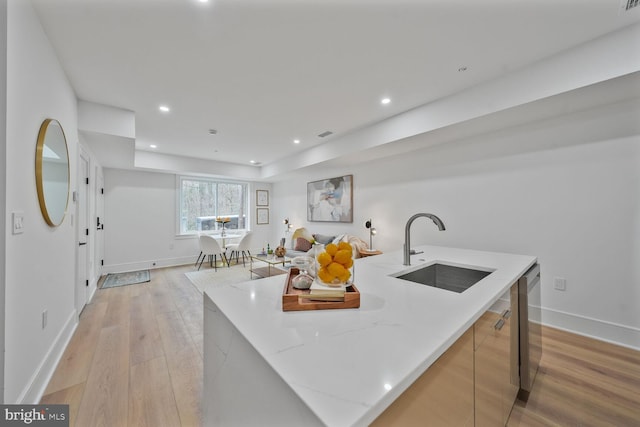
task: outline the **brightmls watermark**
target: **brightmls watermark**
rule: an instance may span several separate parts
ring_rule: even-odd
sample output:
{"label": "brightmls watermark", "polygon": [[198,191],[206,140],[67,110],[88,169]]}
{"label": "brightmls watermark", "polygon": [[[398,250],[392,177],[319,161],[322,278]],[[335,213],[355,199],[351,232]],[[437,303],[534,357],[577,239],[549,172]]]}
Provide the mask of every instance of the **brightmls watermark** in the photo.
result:
{"label": "brightmls watermark", "polygon": [[28,426],[49,427],[69,427],[69,405],[0,405],[0,427]]}

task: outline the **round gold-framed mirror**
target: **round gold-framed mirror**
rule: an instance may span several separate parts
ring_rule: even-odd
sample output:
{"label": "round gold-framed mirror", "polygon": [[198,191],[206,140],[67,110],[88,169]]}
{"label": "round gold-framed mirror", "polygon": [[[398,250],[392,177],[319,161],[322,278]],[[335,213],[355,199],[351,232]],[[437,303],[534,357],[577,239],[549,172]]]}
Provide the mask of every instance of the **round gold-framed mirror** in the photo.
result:
{"label": "round gold-framed mirror", "polygon": [[65,134],[59,122],[54,119],[45,119],[41,125],[38,136],[36,150],[36,183],[39,202],[42,214],[45,220],[50,226],[55,227],[61,224],[65,216],[69,197],[70,182],[69,157]]}

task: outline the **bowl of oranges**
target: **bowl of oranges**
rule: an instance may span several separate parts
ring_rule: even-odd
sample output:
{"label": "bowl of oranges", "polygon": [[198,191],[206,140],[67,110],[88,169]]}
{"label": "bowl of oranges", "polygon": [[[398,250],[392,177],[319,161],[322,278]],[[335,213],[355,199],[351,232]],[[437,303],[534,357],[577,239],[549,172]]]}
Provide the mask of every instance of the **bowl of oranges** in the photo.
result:
{"label": "bowl of oranges", "polygon": [[347,242],[339,242],[338,244],[330,243],[326,245],[324,251],[316,255],[317,268],[316,275],[318,280],[323,284],[332,287],[339,287],[349,283],[352,276],[353,258],[353,250],[351,245]]}

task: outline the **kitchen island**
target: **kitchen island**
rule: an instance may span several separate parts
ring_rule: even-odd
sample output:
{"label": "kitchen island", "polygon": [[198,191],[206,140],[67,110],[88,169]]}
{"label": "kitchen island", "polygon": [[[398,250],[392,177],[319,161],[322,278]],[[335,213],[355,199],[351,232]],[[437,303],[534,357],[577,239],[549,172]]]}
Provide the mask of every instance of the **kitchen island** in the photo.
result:
{"label": "kitchen island", "polygon": [[[536,257],[431,246],[416,247],[419,254],[411,256],[411,267],[403,266],[402,250],[356,260],[354,279],[361,293],[361,306],[357,309],[283,312],[281,299],[285,277],[279,276],[231,285],[206,287],[204,295],[204,373],[203,412],[204,426],[299,425],[357,426],[370,424],[388,407],[474,324],[490,306],[536,262]],[[393,277],[401,272],[434,262],[492,272],[465,292],[458,293],[410,282]]]}

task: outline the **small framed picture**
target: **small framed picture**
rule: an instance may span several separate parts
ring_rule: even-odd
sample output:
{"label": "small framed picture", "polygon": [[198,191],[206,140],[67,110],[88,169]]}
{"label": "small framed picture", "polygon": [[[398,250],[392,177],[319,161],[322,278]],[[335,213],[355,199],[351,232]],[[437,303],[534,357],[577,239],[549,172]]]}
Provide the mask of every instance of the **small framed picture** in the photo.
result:
{"label": "small framed picture", "polygon": [[262,224],[269,224],[269,209],[267,208],[257,208],[257,224],[261,225]]}
{"label": "small framed picture", "polygon": [[259,206],[268,206],[269,204],[269,195],[268,190],[256,190],[256,205]]}

